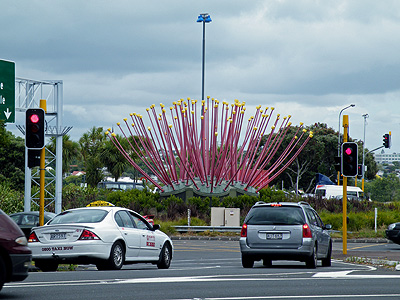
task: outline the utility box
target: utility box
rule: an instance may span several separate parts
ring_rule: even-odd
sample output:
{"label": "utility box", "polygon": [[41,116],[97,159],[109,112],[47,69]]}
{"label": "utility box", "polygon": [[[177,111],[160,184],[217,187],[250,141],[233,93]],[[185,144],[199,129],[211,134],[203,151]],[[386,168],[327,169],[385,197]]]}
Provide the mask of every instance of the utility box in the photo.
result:
{"label": "utility box", "polygon": [[225,226],[240,226],[240,209],[238,208],[225,208]]}
{"label": "utility box", "polygon": [[240,209],[238,208],[213,207],[212,207],[211,210],[211,226],[240,226]]}
{"label": "utility box", "polygon": [[223,207],[211,207],[211,226],[224,226],[225,224],[225,208]]}

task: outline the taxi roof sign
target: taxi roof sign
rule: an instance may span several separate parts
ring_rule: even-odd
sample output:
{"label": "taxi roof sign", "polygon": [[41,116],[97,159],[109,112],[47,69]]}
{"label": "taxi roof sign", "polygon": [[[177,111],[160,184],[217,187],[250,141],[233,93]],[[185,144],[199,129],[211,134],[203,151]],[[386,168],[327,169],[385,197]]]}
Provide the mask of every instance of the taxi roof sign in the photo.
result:
{"label": "taxi roof sign", "polygon": [[95,201],[88,204],[87,207],[93,207],[108,206],[115,206],[111,203],[106,201],[104,201],[98,200],[100,201]]}

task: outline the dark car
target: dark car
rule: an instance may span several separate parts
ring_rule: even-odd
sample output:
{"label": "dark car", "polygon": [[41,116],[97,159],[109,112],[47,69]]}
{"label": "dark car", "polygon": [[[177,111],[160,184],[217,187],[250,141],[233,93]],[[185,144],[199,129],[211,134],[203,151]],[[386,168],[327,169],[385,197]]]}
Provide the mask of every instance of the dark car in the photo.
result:
{"label": "dark car", "polygon": [[[15,213],[10,215],[11,219],[14,220],[24,233],[27,239],[28,239],[32,228],[38,226],[39,226],[39,212],[37,211],[32,211],[28,212],[21,212]],[[51,212],[44,212],[44,224],[45,224],[55,216],[56,216],[56,214]]]}
{"label": "dark car", "polygon": [[394,223],[389,225],[387,230],[385,232],[387,238],[397,244],[400,244],[400,222],[396,223]]}
{"label": "dark car", "polygon": [[260,201],[255,204],[250,210],[244,221],[241,233],[240,241],[240,245],[242,257],[242,265],[245,269],[253,267],[255,261],[263,260],[264,266],[270,266],[273,260],[296,260],[305,262],[308,268],[316,268],[318,259],[322,261],[322,266],[331,266],[332,242],[328,230],[331,229],[331,225],[324,225],[317,213],[309,204],[305,202],[293,203],[289,202],[275,203],[267,203]]}
{"label": "dark car", "polygon": [[28,270],[31,263],[32,256],[31,251],[27,246],[27,239],[22,231],[9,216],[5,214],[1,209],[0,211],[0,291],[6,282],[21,281],[25,279],[28,275]]}

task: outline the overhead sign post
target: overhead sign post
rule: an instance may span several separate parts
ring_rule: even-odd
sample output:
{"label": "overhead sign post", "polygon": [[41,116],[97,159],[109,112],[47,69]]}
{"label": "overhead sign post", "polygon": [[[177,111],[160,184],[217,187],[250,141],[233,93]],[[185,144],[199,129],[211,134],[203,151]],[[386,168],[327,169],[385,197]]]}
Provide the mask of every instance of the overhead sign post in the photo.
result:
{"label": "overhead sign post", "polygon": [[7,123],[15,123],[15,63],[10,61],[0,60],[0,119],[3,120]]}

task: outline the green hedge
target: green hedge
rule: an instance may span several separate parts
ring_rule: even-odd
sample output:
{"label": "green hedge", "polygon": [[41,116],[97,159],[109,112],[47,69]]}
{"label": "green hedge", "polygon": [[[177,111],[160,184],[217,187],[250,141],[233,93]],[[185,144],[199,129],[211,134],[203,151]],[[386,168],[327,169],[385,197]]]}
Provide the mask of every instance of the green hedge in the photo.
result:
{"label": "green hedge", "polygon": [[[294,201],[292,202],[306,201],[318,211],[324,223],[332,225],[335,230],[342,230],[342,204],[340,200],[330,200],[314,198],[301,198],[268,188],[260,191],[259,197],[244,195],[236,197],[226,197],[221,199],[216,197],[208,198],[192,197],[185,202],[180,198],[173,196],[161,199],[159,194],[150,192],[146,190],[142,191],[137,190],[115,191],[93,188],[83,188],[73,184],[69,184],[63,187],[63,210],[85,206],[91,202],[101,200],[110,202],[115,205],[132,209],[143,215],[152,214],[160,221],[187,220],[188,208],[191,212],[192,223],[201,220],[202,224],[209,224],[211,207],[240,208],[242,221],[251,207],[258,201],[275,202]],[[382,203],[371,202],[349,201],[347,210],[349,219],[348,231],[356,231],[364,229],[374,229],[374,208],[378,207],[378,228],[386,227],[390,224],[400,220],[400,202]],[[0,208],[8,214],[24,210],[24,200],[23,193],[14,190],[5,183],[0,183]]]}

